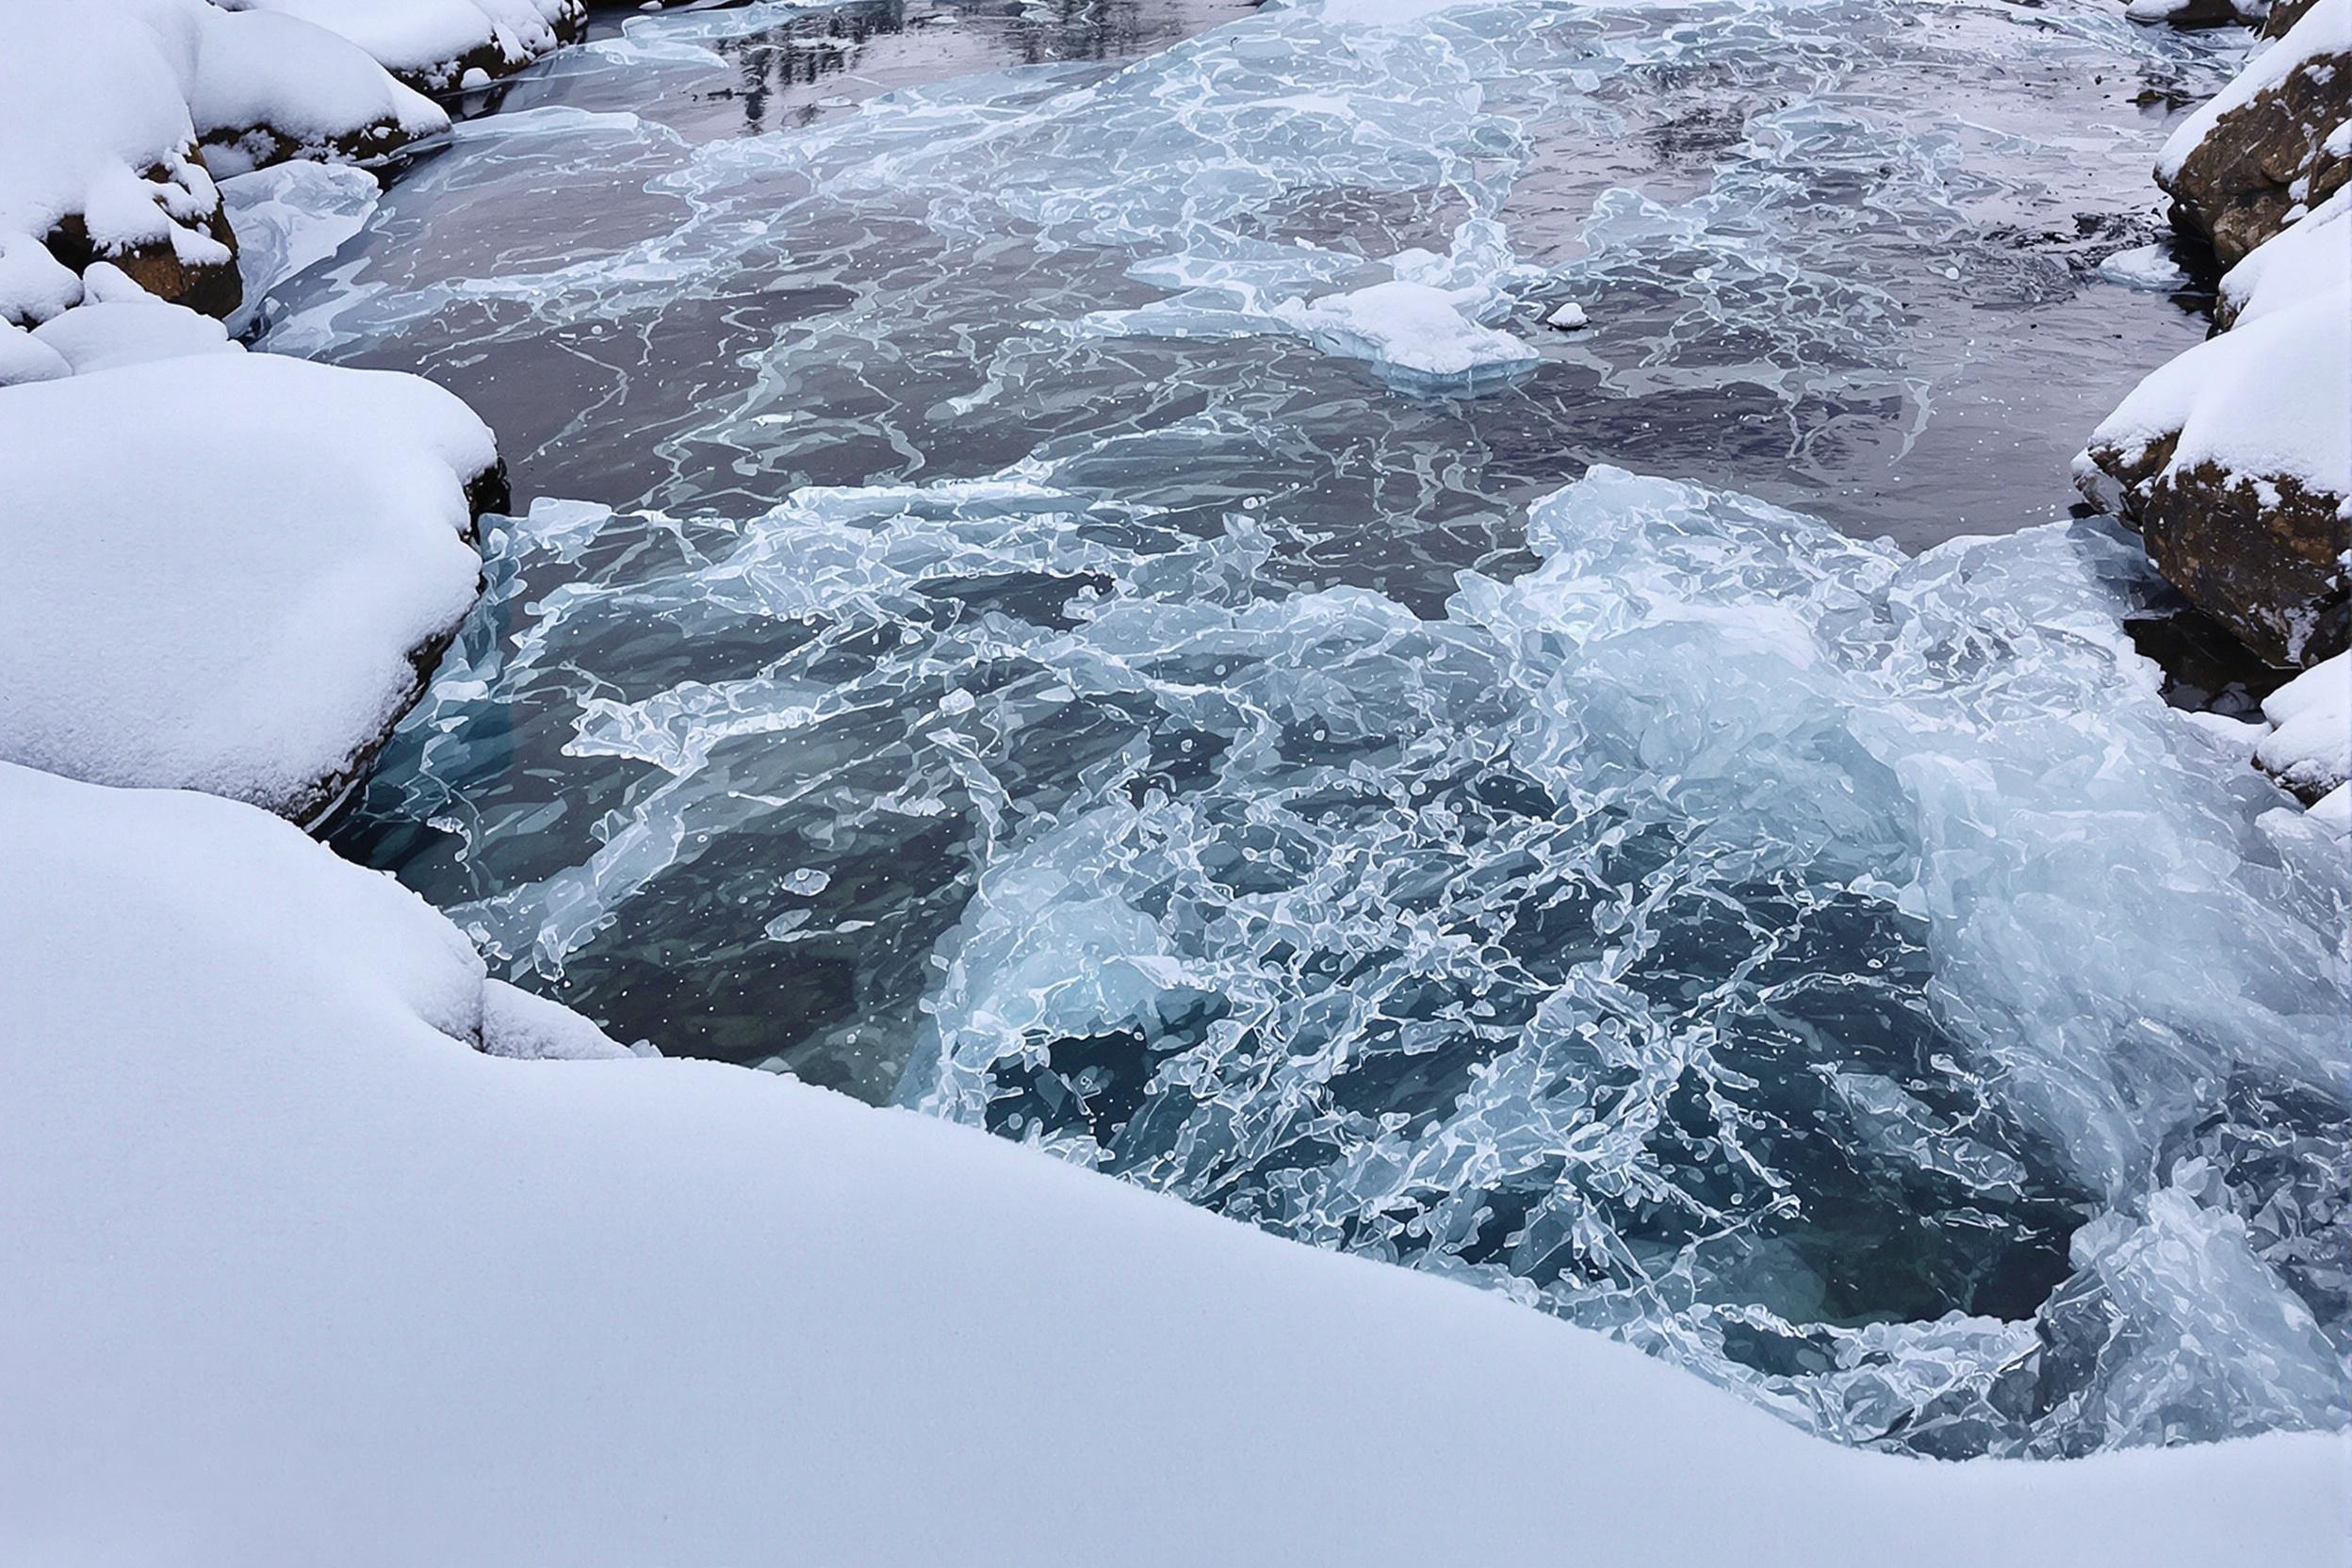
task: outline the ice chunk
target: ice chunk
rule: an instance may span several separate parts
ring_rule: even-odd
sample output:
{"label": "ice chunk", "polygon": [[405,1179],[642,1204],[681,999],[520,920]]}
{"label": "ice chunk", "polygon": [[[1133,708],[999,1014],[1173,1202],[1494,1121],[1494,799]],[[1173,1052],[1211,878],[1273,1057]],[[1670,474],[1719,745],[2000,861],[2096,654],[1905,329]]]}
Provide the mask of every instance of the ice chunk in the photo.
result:
{"label": "ice chunk", "polygon": [[2189,286],[2191,281],[2167,244],[2154,243],[2118,252],[2099,263],[2099,275],[2106,280],[2132,287],[2175,292]]}
{"label": "ice chunk", "polygon": [[368,172],[348,166],[296,160],[220,182],[220,190],[238,242],[238,266],[244,287],[244,302],[229,321],[232,332],[243,332],[258,319],[270,291],[333,255],[341,245],[363,228],[381,197],[378,182]]}
{"label": "ice chunk", "polygon": [[1469,387],[1527,368],[1540,358],[1535,350],[1508,334],[1480,324],[1463,315],[1462,302],[1449,291],[1398,279],[1343,294],[1324,296],[1310,304],[1285,303],[1279,315],[1326,351],[1368,361],[1386,378],[1419,388]]}

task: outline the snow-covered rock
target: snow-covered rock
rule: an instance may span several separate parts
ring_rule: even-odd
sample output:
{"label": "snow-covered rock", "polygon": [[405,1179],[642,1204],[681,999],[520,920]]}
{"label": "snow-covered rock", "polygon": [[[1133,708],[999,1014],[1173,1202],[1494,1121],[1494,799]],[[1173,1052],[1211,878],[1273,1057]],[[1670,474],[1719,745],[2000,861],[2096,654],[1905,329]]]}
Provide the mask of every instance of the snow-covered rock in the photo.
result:
{"label": "snow-covered rock", "polygon": [[2352,654],[2339,654],[2317,664],[2276,691],[2263,702],[2263,714],[2277,728],[2257,745],[2256,763],[2304,801],[2317,803],[2341,790],[2352,776]]}
{"label": "snow-covered rock", "polygon": [[[102,783],[201,788],[306,821],[336,799],[410,702],[474,599],[480,563],[468,537],[475,499],[498,466],[490,432],[457,399],[416,376],[333,368],[266,354],[217,352],[161,359],[0,390],[0,757]],[[70,312],[60,322],[121,307],[106,303]]]}
{"label": "snow-covered rock", "polygon": [[[2301,1433],[2053,1463],[1913,1462],[1829,1446],[1633,1350],[1460,1284],[1292,1244],[970,1131],[708,1061],[503,1061],[467,1048],[497,1004],[460,933],[413,895],[246,807],[190,794],[105,790],[0,765],[0,1111],[8,1124],[0,1269],[0,1560],[36,1562],[613,1564],[694,1563],[1398,1563],[1540,1561],[1562,1551],[1616,1568],[1709,1562],[1819,1567],[2059,1562],[2077,1568],[2340,1563],[2352,1448],[2341,1434]],[[1401,1476],[1427,1506],[1388,1506],[1366,1482]]]}
{"label": "snow-covered rock", "polygon": [[2222,277],[2215,307],[2215,325],[2222,330],[2246,319],[2342,289],[2352,275],[2352,189],[2347,188],[2252,252]]}
{"label": "snow-covered rock", "polygon": [[238,265],[245,301],[228,321],[232,331],[242,331],[252,324],[267,295],[280,285],[334,255],[342,244],[362,230],[379,204],[382,188],[375,177],[363,168],[304,160],[290,161],[218,182],[232,226],[238,237]]}
{"label": "snow-covered rock", "polygon": [[2233,264],[2302,213],[2320,204],[2352,179],[2352,0],[2317,0],[2278,41],[2254,57],[2235,79],[2180,126],[2159,154],[2157,181],[2172,196],[2174,222],[2208,238],[2224,264]]}
{"label": "snow-covered rock", "polygon": [[2237,303],[2234,328],[2198,345],[2150,374],[2094,433],[2083,461],[2085,480],[2113,482],[2118,495],[2086,482],[2096,499],[2114,500],[2139,527],[2163,575],[2265,660],[2286,666],[2309,663],[2345,646],[2348,611],[2344,560],[2352,523],[2352,270],[2329,262],[2352,229],[2338,213],[2308,219],[2232,270],[2224,289]]}
{"label": "snow-covered rock", "polygon": [[30,326],[78,302],[74,276],[95,260],[111,260],[152,293],[218,316],[236,308],[239,294],[234,241],[213,176],[293,155],[373,158],[447,126],[443,110],[393,80],[357,46],[288,16],[236,15],[199,0],[14,0],[0,27],[0,318]]}
{"label": "snow-covered rock", "polygon": [[408,85],[435,92],[454,89],[514,72],[579,37],[585,16],[584,0],[218,0],[234,9],[272,12],[300,19],[352,41]]}
{"label": "snow-covered rock", "polygon": [[84,302],[36,327],[31,335],[57,354],[73,375],[126,365],[195,353],[243,351],[219,319],[152,296],[111,263],[94,263],[84,275]]}

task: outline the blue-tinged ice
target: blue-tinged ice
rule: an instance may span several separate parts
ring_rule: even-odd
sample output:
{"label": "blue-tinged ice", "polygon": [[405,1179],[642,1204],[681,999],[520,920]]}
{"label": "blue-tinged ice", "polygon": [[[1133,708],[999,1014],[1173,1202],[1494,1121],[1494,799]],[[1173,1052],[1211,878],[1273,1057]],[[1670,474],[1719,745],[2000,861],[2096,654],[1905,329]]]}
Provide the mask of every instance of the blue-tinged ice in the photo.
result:
{"label": "blue-tinged ice", "polygon": [[[2321,844],[2271,839],[2260,782],[2163,702],[2117,624],[2145,571],[2129,541],[2083,525],[1953,545],[1915,561],[1741,498],[1600,469],[1534,511],[1542,570],[1511,583],[1469,576],[1440,623],[1352,591],[1226,611],[1121,597],[1097,607],[1058,662],[1075,693],[1152,707],[1152,755],[1191,739],[1192,776],[1074,802],[990,856],[956,939],[902,1098],[1305,1239],[1496,1283],[1742,1385],[1835,1435],[1939,1451],[2058,1452],[2344,1419],[2341,1280],[2299,1294],[2275,1266],[2322,1230],[2343,1246],[2342,1206],[2282,1208],[2257,1154],[2185,1157],[2248,1094],[2325,1108],[2304,1155],[2343,1177],[2345,870]],[[2002,1236],[2040,1202],[2096,1210],[2046,1307],[1903,1325],[1886,1276],[1961,1270],[1998,1307]]]}

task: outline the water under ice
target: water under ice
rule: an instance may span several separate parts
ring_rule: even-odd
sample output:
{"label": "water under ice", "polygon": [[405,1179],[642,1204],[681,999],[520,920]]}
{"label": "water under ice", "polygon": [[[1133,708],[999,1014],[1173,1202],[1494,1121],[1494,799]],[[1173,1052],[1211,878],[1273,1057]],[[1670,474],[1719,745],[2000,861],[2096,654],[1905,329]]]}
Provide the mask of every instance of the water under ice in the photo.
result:
{"label": "water under ice", "polygon": [[[893,33],[863,7],[647,19],[516,86],[509,106],[391,188],[362,237],[266,307],[273,347],[427,369],[496,412],[522,494],[563,495],[493,533],[486,600],[337,837],[429,893],[501,961],[631,1039],[773,1066],[988,1127],[1303,1239],[1468,1278],[1648,1347],[1841,1439],[1935,1453],[2059,1452],[2345,1420],[2352,1148],[2343,867],[2221,742],[2165,709],[2118,622],[2151,588],[2131,546],[2086,523],[1904,553],[1721,491],[1586,464],[1707,478],[1914,545],[2057,513],[2067,450],[2142,364],[2202,333],[2171,301],[2096,275],[2154,224],[2075,217],[2138,204],[2168,94],[2210,87],[2223,45],[2130,26],[2100,5],[1274,6],[1144,56],[1007,27],[1027,65],[825,106]],[[1542,325],[1571,296],[1592,324],[1573,334]]]}

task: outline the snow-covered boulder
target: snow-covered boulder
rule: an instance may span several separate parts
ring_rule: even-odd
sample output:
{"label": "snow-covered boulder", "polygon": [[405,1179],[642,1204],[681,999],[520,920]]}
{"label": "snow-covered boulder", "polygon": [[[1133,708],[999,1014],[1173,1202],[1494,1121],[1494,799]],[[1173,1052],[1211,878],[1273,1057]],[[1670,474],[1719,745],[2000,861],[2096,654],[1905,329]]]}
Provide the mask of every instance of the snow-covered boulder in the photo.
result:
{"label": "snow-covered boulder", "polygon": [[0,387],[18,384],[57,379],[73,374],[73,368],[64,358],[22,327],[11,322],[0,321]]}
{"label": "snow-covered boulder", "polygon": [[[1583,1560],[1618,1567],[2067,1564],[2069,1568],[2311,1567],[2341,1562],[2347,1439],[2312,1431],[2055,1463],[1919,1462],[1832,1446],[1630,1348],[1462,1284],[1288,1242],[972,1131],[715,1062],[504,1060],[466,1048],[495,1008],[465,939],[420,900],[246,807],[189,794],[104,790],[0,765],[0,1109],[8,1133],[0,1192],[0,1561],[555,1565],[699,1564],[1412,1564]],[[1409,1478],[1420,1507],[1366,1492],[1380,1478]]]}
{"label": "snow-covered boulder", "polygon": [[2254,57],[2232,83],[2180,125],[2159,154],[2157,182],[2173,197],[2173,221],[2207,238],[2224,264],[2233,264],[2302,213],[2315,207],[2352,179],[2352,0],[2317,0],[2279,40]]}
{"label": "snow-covered boulder", "polygon": [[293,18],[231,14],[201,0],[15,0],[0,17],[0,318],[30,326],[78,302],[76,276],[96,260],[112,261],[150,292],[219,317],[237,307],[240,292],[232,234],[213,175],[292,155],[374,158],[447,126],[439,107],[396,82],[357,46]]}
{"label": "snow-covered boulder", "polygon": [[2215,328],[2225,330],[2238,322],[2340,289],[2352,278],[2352,188],[2347,188],[2252,252],[2222,277],[2215,304]]}
{"label": "snow-covered boulder", "polygon": [[204,789],[305,821],[333,805],[410,703],[472,603],[481,570],[469,526],[498,470],[491,433],[454,397],[413,375],[331,368],[268,354],[202,351],[0,390],[0,758],[100,782]]}
{"label": "snow-covered boulder", "polygon": [[2308,219],[2232,270],[2224,295],[2235,301],[2235,327],[2192,349],[2148,376],[2094,433],[2081,467],[2093,498],[2115,504],[2139,527],[2159,571],[2261,657],[2279,666],[2299,666],[2344,649],[2348,632],[2346,550],[2352,547],[2352,273],[2339,246],[2352,232],[2340,213]]}
{"label": "snow-covered boulder", "polygon": [[2256,764],[2305,802],[2318,802],[2343,788],[2352,776],[2352,654],[2339,654],[2309,669],[2272,694],[2263,703],[2263,715],[2277,727],[2257,745]]}
{"label": "snow-covered boulder", "polygon": [[54,352],[73,375],[121,366],[195,353],[242,352],[219,319],[152,296],[111,263],[94,263],[84,275],[83,302],[52,318],[32,332],[32,337]]}
{"label": "snow-covered boulder", "polygon": [[579,37],[585,19],[585,0],[217,0],[232,9],[272,12],[297,18],[336,33],[360,46],[404,83],[430,91],[446,91],[513,73]]}

